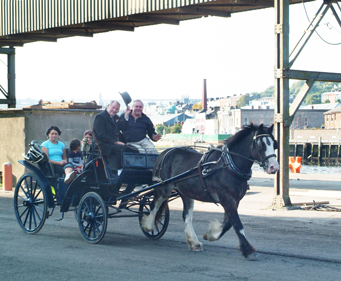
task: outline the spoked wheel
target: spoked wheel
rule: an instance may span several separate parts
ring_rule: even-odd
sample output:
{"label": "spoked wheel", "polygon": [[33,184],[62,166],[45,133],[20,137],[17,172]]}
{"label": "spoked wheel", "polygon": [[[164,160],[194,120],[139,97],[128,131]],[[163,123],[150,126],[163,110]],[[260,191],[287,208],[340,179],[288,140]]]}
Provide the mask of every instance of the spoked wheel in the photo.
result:
{"label": "spoked wheel", "polygon": [[21,229],[25,232],[29,234],[35,234],[40,231],[44,224],[47,217],[47,197],[45,189],[40,179],[34,174],[25,174],[19,179],[15,188],[14,197],[14,209],[17,220]]}
{"label": "spoked wheel", "polygon": [[87,192],[82,198],[78,206],[77,218],[81,234],[86,241],[90,243],[99,243],[103,238],[105,234],[107,227],[107,222],[108,218],[107,211],[105,204],[101,196],[94,192]]}
{"label": "spoked wheel", "polygon": [[139,208],[139,221],[141,229],[145,236],[151,239],[160,239],[165,233],[167,229],[169,222],[169,210],[168,203],[166,200],[161,206],[157,213],[156,217],[155,218],[155,228],[153,231],[147,232],[142,229],[141,225],[141,221],[144,214],[148,216],[151,210],[152,202],[148,204],[141,204]]}

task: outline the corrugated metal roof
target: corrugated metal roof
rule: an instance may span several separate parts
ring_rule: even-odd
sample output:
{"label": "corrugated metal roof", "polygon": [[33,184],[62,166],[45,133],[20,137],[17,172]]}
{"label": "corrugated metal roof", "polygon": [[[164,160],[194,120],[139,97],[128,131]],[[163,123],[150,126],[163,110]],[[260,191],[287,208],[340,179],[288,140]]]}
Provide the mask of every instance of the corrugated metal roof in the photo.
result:
{"label": "corrugated metal roof", "polygon": [[324,103],[322,104],[314,104],[305,106],[301,106],[300,109],[323,109],[328,110],[336,108],[340,106],[341,106],[341,103]]}
{"label": "corrugated metal roof", "polygon": [[[269,0],[237,0],[154,0],[22,0],[18,1],[8,0],[1,0],[0,5],[0,46],[21,46],[26,43],[38,41],[49,41],[54,42],[59,38],[74,36],[91,36],[95,33],[117,30],[134,31],[135,27],[164,23],[169,24],[179,24],[180,21],[208,16],[230,17],[232,13],[264,8],[274,7],[274,2]],[[290,3],[300,3],[300,0],[291,0]]]}
{"label": "corrugated metal roof", "polygon": [[339,106],[337,107],[332,109],[324,113],[325,114],[329,114],[334,113],[341,112],[341,106]]}

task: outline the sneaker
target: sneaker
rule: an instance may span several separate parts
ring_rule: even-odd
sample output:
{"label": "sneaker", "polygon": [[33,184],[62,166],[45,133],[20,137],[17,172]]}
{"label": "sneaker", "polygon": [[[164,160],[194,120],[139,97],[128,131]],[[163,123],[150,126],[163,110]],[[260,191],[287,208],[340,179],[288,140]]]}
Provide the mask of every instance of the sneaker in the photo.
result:
{"label": "sneaker", "polygon": [[76,175],[75,171],[73,171],[65,176],[64,183],[68,184],[69,183],[73,181]]}

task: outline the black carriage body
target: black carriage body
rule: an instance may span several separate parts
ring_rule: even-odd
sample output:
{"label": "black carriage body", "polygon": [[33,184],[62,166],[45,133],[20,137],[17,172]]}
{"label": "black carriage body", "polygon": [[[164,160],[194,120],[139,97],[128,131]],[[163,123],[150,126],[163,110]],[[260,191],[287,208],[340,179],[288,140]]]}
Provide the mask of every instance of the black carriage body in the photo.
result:
{"label": "black carriage body", "polygon": [[98,157],[88,163],[85,171],[74,180],[67,190],[61,208],[61,212],[67,212],[71,206],[77,206],[82,196],[88,192],[95,192],[99,194],[106,204],[116,204],[117,199],[120,195],[119,189],[123,184],[142,185],[152,185],[152,173],[153,165],[159,155],[155,154],[123,153],[122,162],[123,169],[119,176],[115,177],[108,168],[108,164],[105,159]]}
{"label": "black carriage body", "polygon": [[[116,199],[119,195],[119,189],[122,184],[147,185],[152,185],[152,172],[153,166],[158,156],[157,154],[123,153],[122,162],[123,169],[119,177],[114,180],[109,169],[105,169],[103,161],[107,164],[105,159],[98,157],[88,163],[89,169],[78,176],[75,181],[69,185],[64,183],[64,178],[60,174],[55,174],[52,166],[46,158],[36,163],[26,160],[19,160],[18,162],[23,165],[34,174],[38,176],[42,183],[47,195],[48,207],[53,208],[57,205],[61,205],[61,212],[67,212],[71,206],[76,207],[84,194],[91,191],[98,193],[103,199],[106,204],[116,204]],[[91,156],[95,153],[90,152]],[[51,191],[53,190],[55,194]]]}
{"label": "black carriage body", "polygon": [[[160,184],[152,184],[152,170],[158,154],[122,153],[122,164],[123,168],[120,175],[115,175],[109,170],[105,158],[103,159],[93,150],[88,153],[92,160],[87,163],[83,173],[79,174],[70,184],[65,184],[63,175],[55,174],[53,166],[38,146],[32,142],[30,152],[25,156],[25,160],[18,160],[24,167],[31,172],[23,174],[15,188],[14,201],[15,214],[22,230],[29,234],[35,234],[42,228],[46,219],[53,214],[55,206],[60,204],[60,212],[64,218],[64,212],[75,211],[76,216],[82,236],[88,243],[99,243],[104,236],[108,218],[117,217],[138,217],[140,222],[144,214],[148,214],[152,208],[153,189]],[[160,210],[155,223],[159,227],[156,232],[148,232],[142,231],[148,238],[157,239],[161,238],[167,229],[169,218],[168,202],[164,202],[163,206]],[[122,207],[134,214],[128,215],[117,215],[121,212],[121,204],[118,208],[114,206],[120,199],[130,203]],[[125,193],[119,189],[123,185],[142,186],[140,191]],[[93,211],[87,208],[93,206]],[[39,155],[32,155],[37,151]],[[90,215],[95,212],[96,216]]]}

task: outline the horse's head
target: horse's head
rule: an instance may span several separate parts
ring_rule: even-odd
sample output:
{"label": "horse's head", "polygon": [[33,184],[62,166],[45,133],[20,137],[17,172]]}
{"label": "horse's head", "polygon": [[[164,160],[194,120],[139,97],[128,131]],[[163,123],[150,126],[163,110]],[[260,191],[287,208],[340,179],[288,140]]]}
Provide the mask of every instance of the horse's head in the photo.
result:
{"label": "horse's head", "polygon": [[252,151],[252,156],[261,163],[261,167],[269,174],[275,174],[279,169],[279,165],[277,161],[275,151],[278,147],[277,141],[274,138],[272,133],[273,131],[273,124],[268,128],[263,126],[263,124],[261,124],[255,134],[253,138]]}

